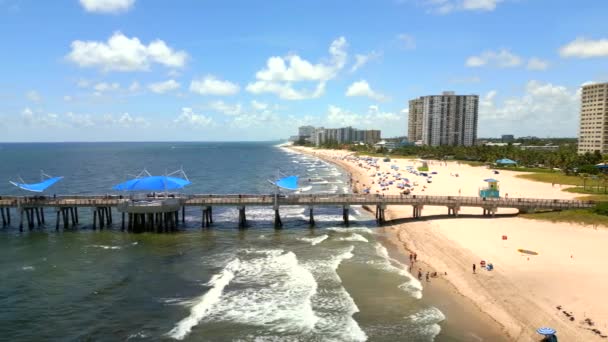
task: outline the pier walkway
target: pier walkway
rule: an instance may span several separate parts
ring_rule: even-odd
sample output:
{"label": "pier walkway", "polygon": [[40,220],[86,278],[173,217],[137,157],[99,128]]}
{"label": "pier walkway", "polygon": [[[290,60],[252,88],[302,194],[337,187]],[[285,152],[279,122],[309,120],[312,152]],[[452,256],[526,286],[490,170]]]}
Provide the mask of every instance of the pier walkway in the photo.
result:
{"label": "pier walkway", "polygon": [[282,226],[279,210],[281,206],[303,206],[308,209],[310,224],[314,225],[313,207],[342,207],[344,223],[348,225],[348,214],[351,205],[376,206],[376,218],[380,224],[385,221],[384,212],[389,205],[401,205],[412,206],[414,219],[421,217],[424,206],[442,206],[448,209],[447,215],[457,216],[462,207],[476,207],[482,209],[483,215],[493,216],[499,208],[510,208],[517,209],[521,212],[531,212],[541,210],[561,210],[590,208],[596,205],[595,201],[519,198],[489,198],[454,196],[395,195],[327,194],[293,195],[211,195],[200,194],[198,195],[170,195],[166,197],[152,197],[132,199],[125,196],[111,195],[67,196],[36,196],[32,197],[0,196],[0,207],[3,227],[11,224],[11,208],[17,211],[19,218],[19,226],[22,230],[24,218],[31,229],[37,221],[38,225],[45,224],[44,208],[52,208],[56,213],[56,226],[58,230],[61,217],[65,228],[70,225],[74,226],[79,223],[78,208],[90,208],[93,212],[93,228],[103,227],[112,223],[112,210],[116,209],[122,216],[122,228],[125,229],[125,215],[129,215],[127,221],[129,230],[140,231],[144,230],[161,231],[173,230],[177,226],[180,208],[182,212],[182,222],[185,215],[185,207],[200,207],[202,211],[202,226],[207,227],[213,222],[212,207],[237,207],[239,212],[238,219],[239,227],[246,227],[245,207],[271,207],[275,212],[275,228]]}

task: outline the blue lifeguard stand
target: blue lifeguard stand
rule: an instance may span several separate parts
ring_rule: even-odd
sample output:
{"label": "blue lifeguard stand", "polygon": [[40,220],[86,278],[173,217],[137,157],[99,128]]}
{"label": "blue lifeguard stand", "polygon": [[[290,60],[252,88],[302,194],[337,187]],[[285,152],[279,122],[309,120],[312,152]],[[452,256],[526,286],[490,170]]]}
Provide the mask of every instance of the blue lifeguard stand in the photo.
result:
{"label": "blue lifeguard stand", "polygon": [[498,180],[491,178],[483,180],[487,183],[486,187],[479,190],[479,196],[485,198],[499,198],[500,196],[499,187],[498,183],[500,182]]}

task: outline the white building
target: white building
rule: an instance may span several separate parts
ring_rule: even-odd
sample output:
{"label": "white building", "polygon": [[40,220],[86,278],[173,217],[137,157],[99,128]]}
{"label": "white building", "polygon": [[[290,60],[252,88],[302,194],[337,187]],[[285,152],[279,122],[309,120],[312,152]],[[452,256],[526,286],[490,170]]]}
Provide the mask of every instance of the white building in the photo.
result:
{"label": "white building", "polygon": [[608,152],[608,83],[601,83],[582,86],[580,118],[578,148],[578,152],[581,153],[598,151],[603,154]]}
{"label": "white building", "polygon": [[478,112],[478,95],[455,95],[454,92],[445,92],[441,95],[424,96],[409,102],[408,135],[409,141],[416,142],[420,141],[424,145],[438,146],[443,145],[459,145],[470,146],[474,145],[477,138]]}

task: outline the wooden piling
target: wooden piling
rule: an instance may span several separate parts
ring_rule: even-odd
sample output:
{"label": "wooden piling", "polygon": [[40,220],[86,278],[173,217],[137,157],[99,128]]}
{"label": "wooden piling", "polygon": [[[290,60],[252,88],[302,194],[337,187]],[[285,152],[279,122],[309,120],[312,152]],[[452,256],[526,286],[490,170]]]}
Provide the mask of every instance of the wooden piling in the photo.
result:
{"label": "wooden piling", "polygon": [[348,228],[349,224],[349,208],[348,206],[344,206],[343,209],[343,219],[344,223]]}
{"label": "wooden piling", "polygon": [[315,222],[314,218],[313,207],[309,207],[309,225],[311,226],[315,226]]}
{"label": "wooden piling", "polygon": [[274,228],[277,229],[282,228],[282,223],[279,210],[278,208],[274,210],[275,212],[274,224]]}
{"label": "wooden piling", "polygon": [[5,209],[5,208],[1,207],[3,208],[0,208],[1,215],[2,219],[2,223],[3,227],[6,226]]}
{"label": "wooden piling", "polygon": [[182,224],[185,224],[185,206],[182,206]]}
{"label": "wooden piling", "polygon": [[20,213],[20,217],[19,230],[22,231],[23,231],[23,209],[21,208],[19,212]]}
{"label": "wooden piling", "polygon": [[44,225],[46,224],[45,220],[44,207],[40,207],[40,214],[43,226]]}

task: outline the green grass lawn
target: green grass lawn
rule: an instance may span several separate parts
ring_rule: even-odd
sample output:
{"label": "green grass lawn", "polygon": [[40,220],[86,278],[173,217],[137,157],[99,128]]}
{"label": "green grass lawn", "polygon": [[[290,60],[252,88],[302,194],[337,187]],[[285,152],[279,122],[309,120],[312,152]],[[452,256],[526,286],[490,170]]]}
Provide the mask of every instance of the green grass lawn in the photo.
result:
{"label": "green grass lawn", "polygon": [[[557,173],[537,173],[522,175],[517,175],[517,177],[530,180],[548,183],[552,183],[566,185],[570,185],[583,186],[584,182],[583,178],[579,176],[571,176],[555,172]],[[589,185],[594,181],[588,180],[586,185]]]}
{"label": "green grass lawn", "polygon": [[429,168],[427,167],[418,167],[417,170],[421,172],[424,172],[429,171]]}
{"label": "green grass lawn", "polygon": [[525,172],[546,173],[558,173],[561,171],[556,171],[551,169],[545,168],[541,168],[521,167],[495,167],[495,169],[500,170],[504,170],[520,172]]}
{"label": "green grass lawn", "polygon": [[577,210],[569,210],[548,212],[544,212],[521,214],[521,217],[529,219],[542,220],[554,222],[567,222],[585,225],[600,226],[608,227],[608,216],[596,214],[587,209],[581,209]]}

